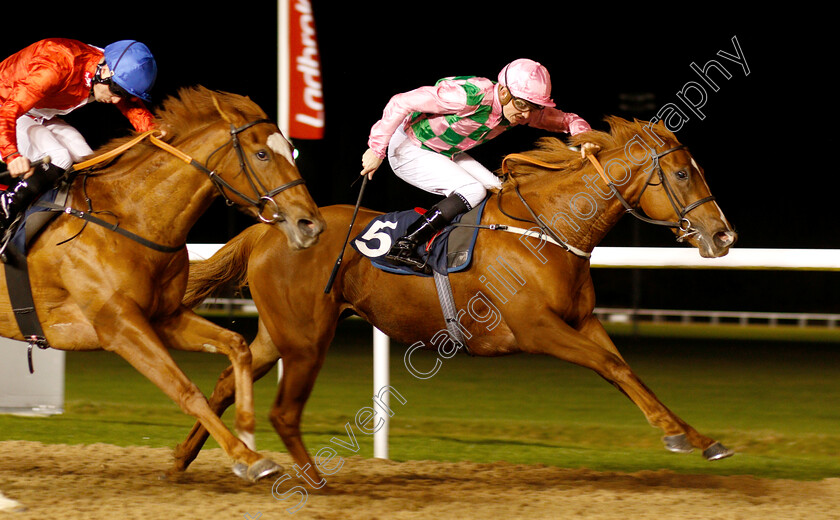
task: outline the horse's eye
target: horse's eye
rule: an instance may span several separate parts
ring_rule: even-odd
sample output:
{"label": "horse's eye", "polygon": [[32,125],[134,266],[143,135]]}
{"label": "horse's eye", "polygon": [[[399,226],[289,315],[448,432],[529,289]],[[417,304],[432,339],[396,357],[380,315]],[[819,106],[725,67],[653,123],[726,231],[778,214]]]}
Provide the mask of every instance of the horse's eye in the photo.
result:
{"label": "horse's eye", "polygon": [[264,150],[258,150],[260,151],[256,152],[256,156],[259,160],[263,161],[267,161],[269,158],[269,154]]}
{"label": "horse's eye", "polygon": [[688,178],[688,172],[685,170],[680,170],[675,173],[675,174],[677,178],[683,180]]}

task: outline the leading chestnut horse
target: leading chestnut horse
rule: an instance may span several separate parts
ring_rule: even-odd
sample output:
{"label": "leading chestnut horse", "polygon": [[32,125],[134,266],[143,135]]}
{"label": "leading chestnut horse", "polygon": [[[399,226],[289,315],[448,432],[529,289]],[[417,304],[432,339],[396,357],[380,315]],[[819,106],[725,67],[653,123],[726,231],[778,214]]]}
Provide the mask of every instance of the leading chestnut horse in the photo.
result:
{"label": "leading chestnut horse", "polygon": [[[604,165],[602,174],[556,138],[541,139],[539,149],[507,157],[502,168],[510,172],[500,191],[489,196],[482,223],[533,227],[544,239],[500,231],[479,230],[470,269],[450,274],[453,295],[468,348],[476,356],[495,356],[520,352],[549,355],[593,370],[629,397],[641,409],[650,424],[663,430],[666,448],[682,453],[699,447],[709,460],[727,457],[733,452],[698,432],[665,407],[631,370],[593,313],[596,298],[587,255],[630,207],[639,217],[671,227],[679,239],[697,247],[703,257],[723,257],[738,237],[710,193],[703,173],[691,155],[663,125],[609,118],[611,133],[592,131],[575,137],[572,143],[594,142],[602,146],[598,158]],[[321,209],[329,225],[318,246],[294,254],[283,242],[281,234],[264,225],[251,226],[206,260],[192,265],[185,304],[195,306],[227,280],[248,285],[259,313],[259,332],[251,346],[255,378],[263,376],[279,358],[283,358],[283,375],[269,418],[299,467],[307,469],[312,483],[320,479],[301,439],[300,418],[341,317],[354,312],[398,342],[427,342],[447,330],[432,278],[391,274],[374,267],[370,261],[349,247],[329,295],[323,289],[342,244],[353,207],[335,206]],[[198,423],[176,451],[175,471],[184,470],[197,454],[207,434]],[[219,414],[230,404],[233,390],[229,367],[222,375],[209,401]],[[363,209],[358,215],[357,234],[379,213]],[[545,235],[553,236],[567,248],[552,244]],[[452,349],[452,341],[437,344]]]}
{"label": "leading chestnut horse", "polygon": [[[252,481],[281,470],[280,466],[254,452],[253,388],[250,351],[243,337],[203,319],[181,304],[188,277],[189,261],[185,244],[191,228],[219,194],[249,214],[271,224],[265,228],[276,229],[286,252],[311,247],[316,241],[325,224],[295,165],[292,146],[256,104],[246,97],[195,87],[166,100],[157,114],[157,124],[166,130],[165,142],[151,136],[127,150],[99,171],[81,171],[71,187],[67,205],[79,212],[62,213],[44,230],[27,254],[34,305],[49,347],[65,351],[106,350],[119,354],[208,430],[233,460],[235,473]],[[233,435],[210,407],[205,397],[173,361],[168,349],[225,353],[235,368],[237,403],[236,428],[242,440]],[[7,293],[7,279],[0,277],[0,335],[22,340]],[[89,224],[76,217],[94,213],[114,227]],[[98,152],[108,153],[132,138],[123,138],[108,144]],[[134,233],[136,240],[114,231]]]}

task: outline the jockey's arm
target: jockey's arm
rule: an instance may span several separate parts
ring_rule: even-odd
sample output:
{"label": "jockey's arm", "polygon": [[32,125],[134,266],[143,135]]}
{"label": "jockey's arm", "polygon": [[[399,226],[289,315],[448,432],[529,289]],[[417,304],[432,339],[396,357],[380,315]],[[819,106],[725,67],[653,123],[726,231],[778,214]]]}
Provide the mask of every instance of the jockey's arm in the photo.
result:
{"label": "jockey's arm", "polygon": [[137,99],[122,99],[117,105],[120,111],[125,115],[136,131],[143,132],[156,128],[154,115],[148,110],[143,102]]}
{"label": "jockey's arm", "polygon": [[42,66],[31,68],[25,79],[15,84],[10,94],[0,106],[0,156],[6,164],[9,172],[14,178],[29,171],[31,167],[28,158],[20,154],[17,145],[17,119],[34,107],[42,99],[47,96],[52,88],[61,81],[58,72],[51,67]]}
{"label": "jockey's arm", "polygon": [[[453,83],[444,81],[435,86],[426,86],[407,92],[395,95],[390,100],[383,111],[382,118],[374,124],[371,130],[368,142],[369,147],[363,156],[363,169],[360,174],[367,175],[371,178],[373,174],[387,155],[388,144],[392,136],[409,115],[416,112],[435,114],[454,114],[464,109],[467,105],[466,95],[461,87]],[[373,158],[379,158],[378,164]]]}
{"label": "jockey's arm", "polygon": [[[590,125],[582,118],[576,114],[565,112],[555,108],[547,107],[536,112],[529,120],[528,125],[537,128],[543,129],[554,132],[568,133],[573,136],[591,130]],[[583,159],[587,155],[597,153],[601,147],[594,143],[586,142],[581,147],[581,156]]]}

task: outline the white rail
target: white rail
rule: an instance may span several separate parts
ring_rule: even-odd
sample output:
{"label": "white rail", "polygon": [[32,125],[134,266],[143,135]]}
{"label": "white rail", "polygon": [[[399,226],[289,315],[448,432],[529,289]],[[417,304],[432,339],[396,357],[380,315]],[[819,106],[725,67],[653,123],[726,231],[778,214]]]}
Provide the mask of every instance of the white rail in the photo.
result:
{"label": "white rail", "polygon": [[779,270],[840,271],[840,250],[832,249],[788,249],[732,248],[727,256],[719,258],[701,258],[697,249],[686,247],[596,247],[592,254],[591,261],[592,267],[607,268],[681,268]]}
{"label": "white rail", "polygon": [[594,314],[608,321],[627,321],[632,315],[656,323],[670,322],[675,323],[695,323],[700,321],[714,325],[728,323],[744,325],[759,324],[774,326],[785,324],[803,327],[808,326],[819,326],[835,329],[840,323],[840,314],[800,313],[766,312],[720,311],[680,310],[652,309],[609,308],[594,308]]}
{"label": "white rail", "polygon": [[[791,249],[733,248],[726,257],[708,259],[700,257],[697,249],[686,247],[598,247],[592,252],[591,263],[592,267],[603,268],[680,268],[725,269],[786,270],[840,271],[840,249]],[[223,244],[188,244],[190,260],[200,260],[210,258]]]}

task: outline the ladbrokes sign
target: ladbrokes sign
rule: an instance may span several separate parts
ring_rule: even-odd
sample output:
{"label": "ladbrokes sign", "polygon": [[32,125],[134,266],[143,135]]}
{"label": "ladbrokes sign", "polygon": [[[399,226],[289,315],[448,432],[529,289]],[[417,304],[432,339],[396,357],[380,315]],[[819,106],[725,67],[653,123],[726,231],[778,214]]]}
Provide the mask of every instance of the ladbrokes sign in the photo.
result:
{"label": "ladbrokes sign", "polygon": [[280,120],[288,119],[288,134],[290,138],[313,139],[323,138],[324,118],[324,110],[322,82],[314,19],[310,0],[287,0],[279,3],[281,11],[279,18],[281,24],[288,24],[287,40],[280,42],[281,47],[287,45],[288,53],[285,60],[281,59],[280,67],[285,69],[280,72],[288,74],[288,92],[281,92],[280,96],[288,96],[288,104],[285,111],[281,102]]}

